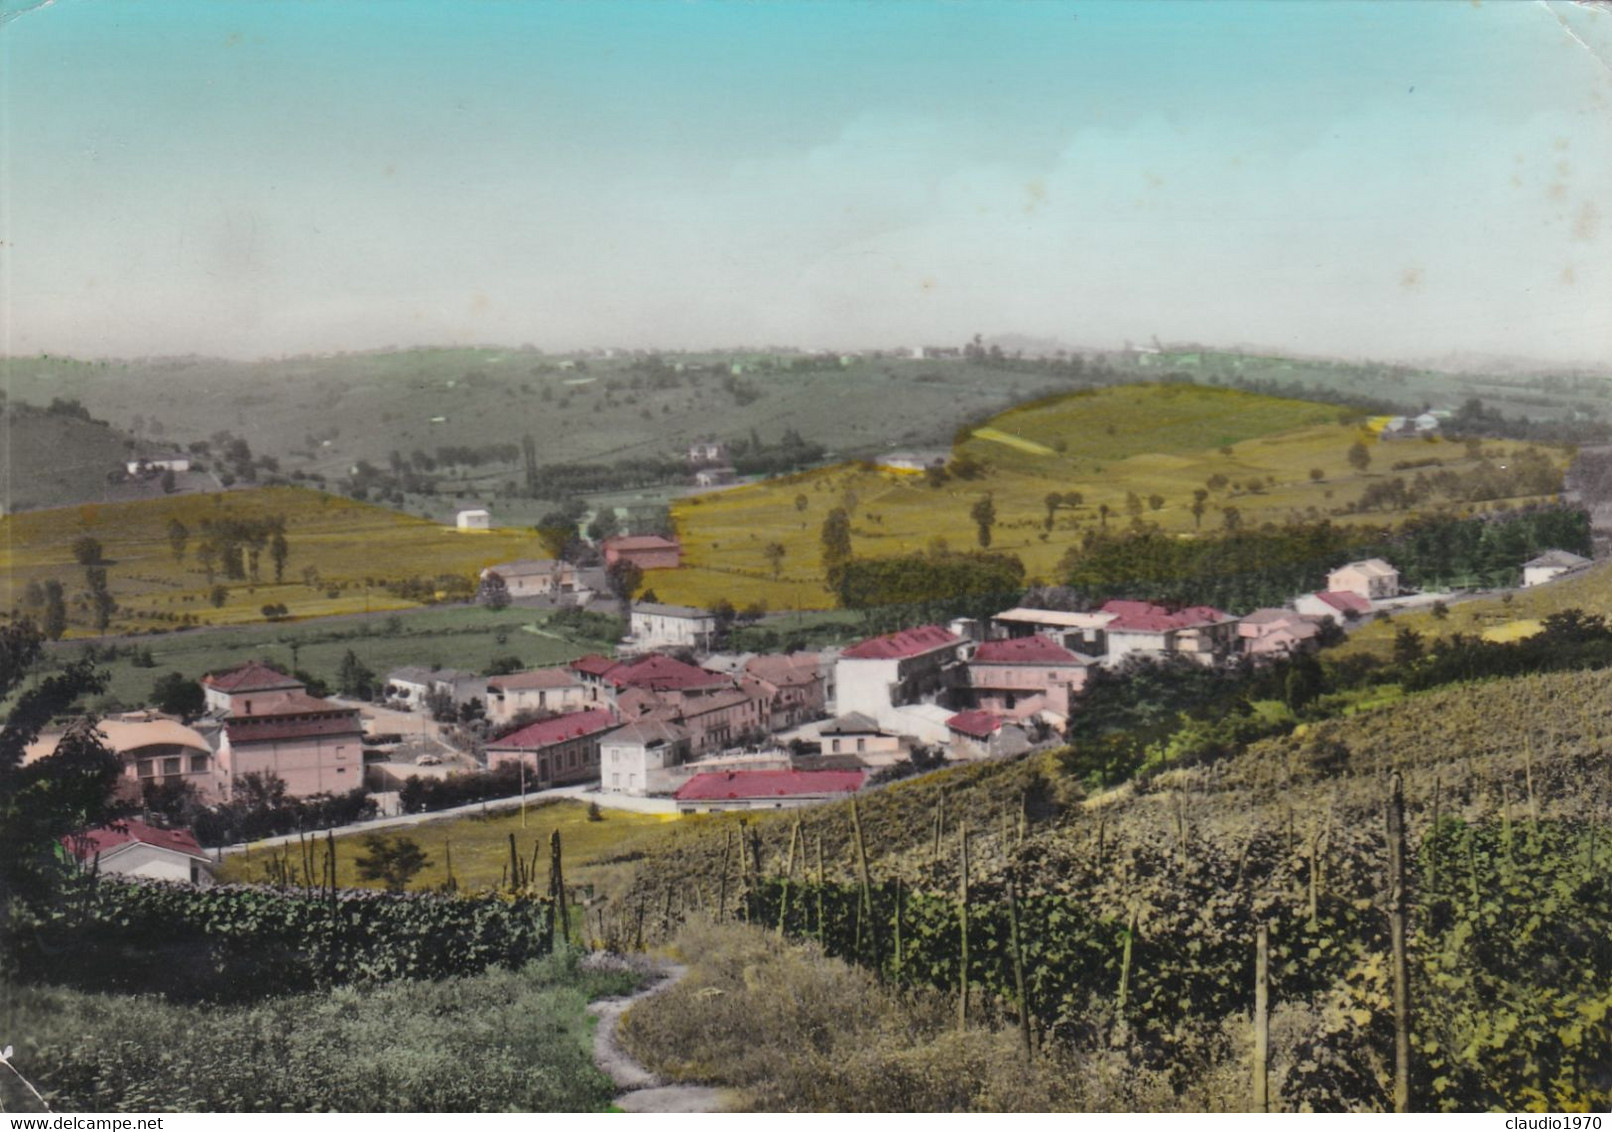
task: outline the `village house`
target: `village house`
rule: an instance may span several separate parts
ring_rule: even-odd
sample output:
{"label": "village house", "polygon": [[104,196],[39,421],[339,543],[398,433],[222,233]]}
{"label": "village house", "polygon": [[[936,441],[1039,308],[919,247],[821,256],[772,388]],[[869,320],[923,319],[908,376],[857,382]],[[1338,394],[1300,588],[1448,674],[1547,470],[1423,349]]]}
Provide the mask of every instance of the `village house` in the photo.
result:
{"label": "village house", "polygon": [[1254,611],[1239,620],[1238,633],[1244,655],[1258,659],[1273,659],[1287,657],[1319,648],[1320,628],[1315,619],[1294,610],[1267,608]]}
{"label": "village house", "polygon": [[[116,791],[121,798],[138,802],[146,785],[165,786],[188,784],[196,789],[199,800],[209,804],[219,802],[221,794],[217,763],[211,746],[203,733],[178,721],[152,712],[136,712],[101,720],[96,727],[106,748],[118,757],[123,772]],[[63,734],[56,732],[44,735],[25,749],[24,764],[53,754]]]}
{"label": "village house", "polygon": [[491,529],[491,517],[490,512],[484,509],[467,509],[458,511],[456,515],[456,529],[467,531],[487,531]]}
{"label": "village house", "polygon": [[711,646],[716,630],[716,616],[708,611],[686,606],[639,602],[632,607],[629,635],[639,649],[673,648],[707,649]]}
{"label": "village house", "polygon": [[1327,578],[1327,592],[1349,592],[1371,601],[1395,597],[1399,591],[1399,575],[1397,570],[1382,559],[1374,558],[1346,564],[1330,572]]}
{"label": "village house", "polygon": [[999,636],[1018,638],[1036,634],[1049,638],[1069,649],[1091,657],[1102,657],[1107,651],[1107,627],[1118,615],[1104,612],[1074,612],[1021,608],[1015,608],[996,615],[992,620]]}
{"label": "village house", "polygon": [[650,654],[633,660],[615,661],[589,656],[572,662],[572,670],[578,672],[587,687],[616,708],[625,721],[656,720],[675,724],[687,730],[692,751],[704,754],[767,732],[770,697],[756,681],[710,671],[662,654]]}
{"label": "village house", "polygon": [[727,466],[730,462],[730,455],[725,443],[718,440],[699,440],[690,446],[688,452],[688,461],[691,467],[700,468],[710,466]]}
{"label": "village house", "polygon": [[678,725],[658,720],[647,719],[627,724],[607,734],[600,742],[600,776],[602,792],[642,796],[647,794],[670,792],[673,782],[667,771],[688,761],[692,752],[689,733]]}
{"label": "village house", "polygon": [[863,641],[841,653],[836,664],[836,710],[840,713],[859,712],[884,724],[893,707],[948,698],[961,675],[960,638],[943,627],[932,625],[900,631]]}
{"label": "village house", "polygon": [[599,703],[598,689],[585,684],[568,668],[552,667],[492,677],[486,679],[486,716],[495,724],[506,724],[523,712],[542,712],[563,713],[579,711]]}
{"label": "village house", "polygon": [[189,472],[191,465],[189,458],[170,458],[137,459],[126,462],[126,471],[129,477],[154,476],[169,470],[175,474]]}
{"label": "village house", "polygon": [[970,710],[953,716],[946,722],[951,738],[948,747],[949,755],[959,759],[976,759],[1014,756],[1029,750],[1032,744],[1026,732],[997,713],[983,710]]}
{"label": "village house", "polygon": [[1371,602],[1353,591],[1332,590],[1302,595],[1294,599],[1294,608],[1299,614],[1319,618],[1329,618],[1340,624],[1370,613],[1372,609]]}
{"label": "village house", "polygon": [[1158,659],[1180,656],[1207,666],[1216,665],[1235,655],[1237,643],[1237,618],[1207,606],[1194,606],[1172,612],[1160,606],[1140,601],[1112,600],[1102,605],[1102,612],[1116,614],[1106,629],[1108,641],[1107,663],[1114,666],[1133,654]]}
{"label": "village house", "polygon": [[255,661],[250,661],[219,673],[205,675],[201,681],[207,713],[218,716],[251,715],[255,709],[260,712],[305,691],[304,683]]}
{"label": "village house", "polygon": [[474,699],[485,699],[487,692],[487,680],[472,673],[451,669],[433,669],[415,666],[405,666],[388,673],[383,691],[387,698],[401,701],[413,710],[428,710],[432,696],[446,696],[456,708]]}
{"label": "village house", "polygon": [[68,853],[85,868],[108,874],[199,885],[213,884],[210,858],[189,831],[161,829],[135,819],[126,819],[107,827],[102,827],[62,839],[61,843]]}
{"label": "village house", "polygon": [[1564,550],[1552,549],[1523,564],[1523,587],[1529,587],[1546,583],[1564,575],[1582,570],[1593,564],[1592,560]]}
{"label": "village house", "polygon": [[218,737],[217,756],[224,799],[234,798],[239,781],[248,774],[273,775],[284,782],[287,796],[302,797],[320,793],[344,793],[363,786],[363,727],[358,710],[308,695],[299,689],[267,706],[253,701],[250,712],[225,716]]}
{"label": "village house", "polygon": [[608,709],[591,709],[542,720],[489,743],[486,748],[488,769],[493,770],[518,764],[526,765],[529,789],[540,789],[598,779],[600,764],[600,743],[603,735],[619,725],[615,717]]}
{"label": "village house", "polygon": [[1098,663],[1092,658],[1075,652],[1045,636],[1037,635],[979,643],[967,663],[968,680],[976,707],[1015,721],[1050,712],[1059,727],[1065,725],[1074,699],[1087,683],[1090,669]]}
{"label": "village house", "polygon": [[808,652],[756,656],[745,663],[743,670],[768,696],[769,717],[768,726],[773,731],[790,728],[820,717],[824,713],[826,701],[822,659],[819,654]]}
{"label": "village house", "polygon": [[517,560],[488,567],[480,572],[480,580],[485,585],[495,579],[502,582],[509,597],[514,600],[537,597],[553,597],[579,594],[576,566],[566,561],[549,559]]}
{"label": "village house", "polygon": [[732,485],[737,482],[737,470],[730,466],[722,465],[701,468],[694,473],[695,486],[706,488]]}
{"label": "village house", "polygon": [[821,754],[825,756],[854,755],[866,766],[887,766],[907,758],[907,745],[901,736],[885,730],[874,720],[858,712],[852,712],[838,717],[822,725],[818,731]]}
{"label": "village house", "polygon": [[674,796],[680,814],[742,810],[795,808],[843,799],[861,789],[866,780],[866,772],[859,770],[826,770],[808,771],[791,769],[717,772],[696,775],[677,790]]}
{"label": "village house", "polygon": [[601,547],[607,568],[619,561],[628,561],[645,571],[657,569],[675,569],[680,565],[681,547],[676,540],[657,535],[626,535],[607,538],[602,541]]}

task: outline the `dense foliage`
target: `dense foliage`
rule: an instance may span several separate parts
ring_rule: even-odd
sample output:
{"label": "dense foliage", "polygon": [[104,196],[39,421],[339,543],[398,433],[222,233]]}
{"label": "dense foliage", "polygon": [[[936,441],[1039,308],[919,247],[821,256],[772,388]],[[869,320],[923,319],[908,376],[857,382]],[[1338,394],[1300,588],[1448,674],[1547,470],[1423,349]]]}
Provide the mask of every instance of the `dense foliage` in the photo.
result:
{"label": "dense foliage", "polygon": [[430,812],[490,799],[509,798],[521,793],[521,776],[518,764],[507,764],[495,770],[457,775],[435,780],[410,775],[399,792],[400,805],[404,813]]}
{"label": "dense foliage", "polygon": [[861,612],[872,630],[885,631],[919,624],[945,622],[956,617],[987,618],[1016,603],[1024,588],[1025,571],[1022,562],[1014,555],[978,552],[974,553],[932,553],[868,559],[850,558],[838,572],[836,590],[841,607]]}

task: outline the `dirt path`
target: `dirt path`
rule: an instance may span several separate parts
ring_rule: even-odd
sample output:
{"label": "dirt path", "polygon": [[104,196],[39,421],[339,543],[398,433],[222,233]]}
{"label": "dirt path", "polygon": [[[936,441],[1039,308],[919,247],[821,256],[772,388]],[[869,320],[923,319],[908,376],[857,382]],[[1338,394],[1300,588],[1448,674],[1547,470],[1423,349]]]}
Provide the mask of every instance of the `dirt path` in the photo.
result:
{"label": "dirt path", "polygon": [[662,975],[656,982],[630,996],[596,1001],[587,1008],[599,1018],[594,1040],[594,1053],[597,1064],[624,1092],[615,1099],[615,1106],[627,1112],[676,1113],[718,1112],[727,1110],[722,1090],[705,1086],[665,1084],[626,1052],[618,1040],[618,1023],[623,1013],[637,1002],[670,988],[687,974],[687,967],[667,963],[660,968]]}

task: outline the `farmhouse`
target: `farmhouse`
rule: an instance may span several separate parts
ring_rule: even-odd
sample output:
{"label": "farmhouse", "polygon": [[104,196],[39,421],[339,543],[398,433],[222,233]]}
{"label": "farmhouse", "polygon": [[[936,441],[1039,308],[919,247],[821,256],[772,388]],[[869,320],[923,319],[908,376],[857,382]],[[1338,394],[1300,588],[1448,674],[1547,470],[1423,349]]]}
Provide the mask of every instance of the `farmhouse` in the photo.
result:
{"label": "farmhouse", "polygon": [[1593,564],[1591,560],[1567,551],[1552,549],[1523,564],[1522,586],[1529,587],[1545,583],[1569,573],[1580,571]]}
{"label": "farmhouse", "polygon": [[901,760],[905,755],[905,746],[901,736],[882,729],[876,721],[861,713],[851,712],[824,724],[818,731],[822,755],[854,755],[865,764],[871,766],[888,765]]}
{"label": "farmhouse", "polygon": [[288,796],[301,797],[319,793],[344,793],[363,786],[363,729],[358,710],[308,695],[300,689],[266,706],[254,702],[250,713],[227,715],[219,734],[217,754],[223,797],[232,798],[241,779],[248,774],[274,775],[284,782]]}
{"label": "farmhouse", "polygon": [[640,602],[632,608],[629,633],[638,648],[681,648],[708,649],[716,632],[716,616],[708,611],[692,607]]}
{"label": "farmhouse", "polygon": [[1274,659],[1313,650],[1319,646],[1320,629],[1315,619],[1293,610],[1269,608],[1254,611],[1241,619],[1238,625],[1238,634],[1244,654],[1254,658]]}
{"label": "farmhouse", "polygon": [[562,713],[578,711],[599,703],[599,690],[585,685],[569,668],[557,667],[539,669],[488,678],[486,682],[486,704],[488,718],[496,724],[507,723],[522,712],[545,712]]}
{"label": "farmhouse", "polygon": [[640,795],[668,791],[671,786],[671,778],[666,771],[687,761],[692,751],[689,733],[678,725],[653,719],[630,723],[611,732],[602,739],[600,746],[601,792]]}
{"label": "farmhouse", "polygon": [[1034,635],[1013,639],[981,642],[967,663],[968,678],[976,706],[1015,722],[1049,711],[1060,725],[1068,719],[1074,697],[1085,687],[1090,669],[1098,661],[1068,649],[1045,636]]}
{"label": "farmhouse", "polygon": [[598,778],[600,763],[600,742],[603,735],[618,726],[615,716],[606,709],[590,709],[555,717],[534,723],[487,745],[487,763],[489,770],[520,763],[527,767],[533,787],[540,788],[592,780]]}
{"label": "farmhouse", "polygon": [[415,710],[427,710],[431,696],[445,696],[457,707],[472,699],[485,697],[487,689],[486,680],[473,674],[452,669],[432,669],[414,666],[406,666],[390,672],[386,678],[385,692],[388,698],[400,700]]}
{"label": "farmhouse", "polygon": [[1141,601],[1112,600],[1102,605],[1102,612],[1116,614],[1107,627],[1108,639],[1107,664],[1116,664],[1133,654],[1157,658],[1181,656],[1211,667],[1234,654],[1237,642],[1237,618],[1207,606],[1194,606],[1171,612],[1162,607]]}
{"label": "farmhouse", "polygon": [[254,707],[259,713],[305,691],[304,683],[255,661],[251,661],[216,674],[207,674],[201,680],[207,712],[219,716],[254,714]]}
{"label": "farmhouse", "polygon": [[725,443],[718,440],[699,440],[690,446],[688,452],[688,460],[691,467],[726,466],[730,461],[729,451]]}
{"label": "farmhouse", "polygon": [[822,657],[814,652],[755,656],[744,664],[744,671],[767,695],[771,730],[780,730],[796,726],[823,715],[825,707],[825,686]]}
{"label": "farmhouse", "polygon": [[1294,607],[1299,614],[1319,618],[1330,618],[1337,622],[1371,613],[1371,603],[1365,598],[1351,591],[1330,590],[1300,596],[1294,600]]}
{"label": "farmhouse", "polygon": [[1051,639],[1065,647],[1090,656],[1100,657],[1107,652],[1106,627],[1119,615],[1105,612],[1071,612],[1023,608],[1015,608],[996,615],[993,619],[998,634],[1012,639],[1037,634]]}
{"label": "farmhouse", "polygon": [[860,770],[758,770],[699,774],[678,789],[674,796],[681,814],[738,810],[795,808],[841,799],[861,789],[867,774]]}
{"label": "farmhouse", "polygon": [[882,723],[893,707],[938,699],[949,695],[960,674],[960,637],[939,626],[933,625],[904,630],[864,641],[842,652],[836,664],[837,711],[859,712]]}
{"label": "farmhouse", "polygon": [[131,477],[154,475],[167,471],[181,473],[190,471],[190,461],[186,458],[159,458],[155,459],[140,459],[128,461],[126,467],[127,474]]}
{"label": "farmhouse", "polygon": [[480,578],[484,585],[496,579],[502,582],[511,599],[571,594],[578,592],[576,567],[570,563],[551,559],[536,559],[517,561],[488,567],[481,571]]}
{"label": "farmhouse", "polygon": [[469,509],[458,511],[456,517],[456,527],[460,530],[486,531],[491,529],[491,515],[486,509]]}
{"label": "farmhouse", "polygon": [[676,540],[657,535],[630,535],[607,538],[600,545],[608,568],[619,561],[629,561],[643,570],[664,569],[675,569],[680,565],[681,547]]}
{"label": "farmhouse", "polygon": [[1369,601],[1395,597],[1399,591],[1399,572],[1382,559],[1373,558],[1346,564],[1330,572],[1327,578],[1327,590],[1333,592],[1346,592],[1353,593]]}
{"label": "farmhouse", "polygon": [[1008,757],[1026,752],[1031,745],[1028,735],[1001,715],[990,711],[972,710],[952,716],[946,723],[951,736],[949,749],[954,758],[975,759],[991,757]]}
{"label": "farmhouse", "polygon": [[189,831],[161,829],[133,819],[126,819],[111,826],[98,828],[62,840],[63,847],[79,864],[103,873],[201,885],[212,884],[211,861],[193,835]]}

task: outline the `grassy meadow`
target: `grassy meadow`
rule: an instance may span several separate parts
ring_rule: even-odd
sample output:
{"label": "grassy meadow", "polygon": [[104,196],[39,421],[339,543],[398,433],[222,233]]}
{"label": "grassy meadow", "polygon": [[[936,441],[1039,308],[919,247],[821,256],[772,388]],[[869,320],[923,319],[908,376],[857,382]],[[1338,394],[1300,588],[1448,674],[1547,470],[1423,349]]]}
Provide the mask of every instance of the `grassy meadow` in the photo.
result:
{"label": "grassy meadow", "polygon": [[[453,875],[460,890],[497,889],[509,862],[509,836],[513,834],[524,861],[531,862],[536,849],[537,875],[546,884],[550,834],[561,832],[566,880],[572,885],[594,885],[607,892],[623,891],[627,868],[673,833],[681,820],[676,816],[604,809],[601,821],[589,820],[588,807],[578,802],[552,800],[528,805],[524,824],[519,810],[502,810],[484,815],[446,818],[384,833],[387,838],[412,838],[431,859],[409,887],[417,889],[437,888],[447,881],[450,854]],[[286,849],[259,849],[226,857],[219,879],[238,882],[260,882],[269,878],[269,855],[288,852],[294,860],[299,849],[294,845]],[[356,862],[365,852],[362,835],[337,836],[337,883],[343,887],[382,887],[359,877]]]}
{"label": "grassy meadow", "polygon": [[[672,508],[685,551],[685,567],[676,571],[651,571],[645,582],[661,600],[706,605],[724,597],[738,605],[765,600],[772,609],[831,606],[820,564],[820,529],[830,509],[843,506],[851,513],[853,554],[878,558],[927,549],[942,540],[955,550],[977,546],[971,508],[989,493],[997,513],[990,549],[1019,555],[1030,578],[1055,581],[1063,553],[1087,531],[1122,529],[1136,517],[1185,536],[1200,528],[1192,494],[1218,475],[1226,485],[1210,491],[1200,529],[1220,529],[1234,508],[1243,525],[1329,517],[1345,523],[1369,483],[1407,473],[1393,464],[1434,460],[1457,473],[1475,463],[1462,445],[1439,439],[1381,443],[1355,414],[1335,406],[1188,384],[1118,386],[1046,399],[1001,413],[970,433],[953,452],[986,465],[983,477],[932,486],[924,476],[847,464],[684,499]],[[1051,532],[1044,527],[1048,493],[1080,492],[1081,506],[1057,508]],[[1359,440],[1367,445],[1371,463],[1362,471],[1349,463],[1349,449]],[[785,548],[776,572],[764,550],[774,541]],[[1361,512],[1358,519],[1378,523],[1405,513]],[[1565,467],[1567,451],[1539,446]]]}
{"label": "grassy meadow", "polygon": [[[114,633],[166,628],[188,614],[200,625],[233,625],[264,621],[263,605],[284,603],[293,619],[412,608],[420,603],[386,593],[386,583],[451,574],[472,578],[483,566],[520,557],[543,556],[541,545],[530,531],[465,532],[331,494],[293,487],[262,488],[13,514],[0,519],[0,609],[21,606],[29,582],[58,579],[67,594],[70,636],[96,635],[84,597],[84,570],[74,559],[74,540],[87,536],[100,541],[110,590],[118,605],[109,630]],[[276,583],[268,553],[262,554],[259,582],[228,581],[220,570],[215,581],[227,588],[222,606],[211,603],[212,586],[196,555],[204,521],[261,519],[283,514],[289,552],[281,582]],[[177,556],[169,538],[169,524],[176,520],[190,531],[184,557]]]}

